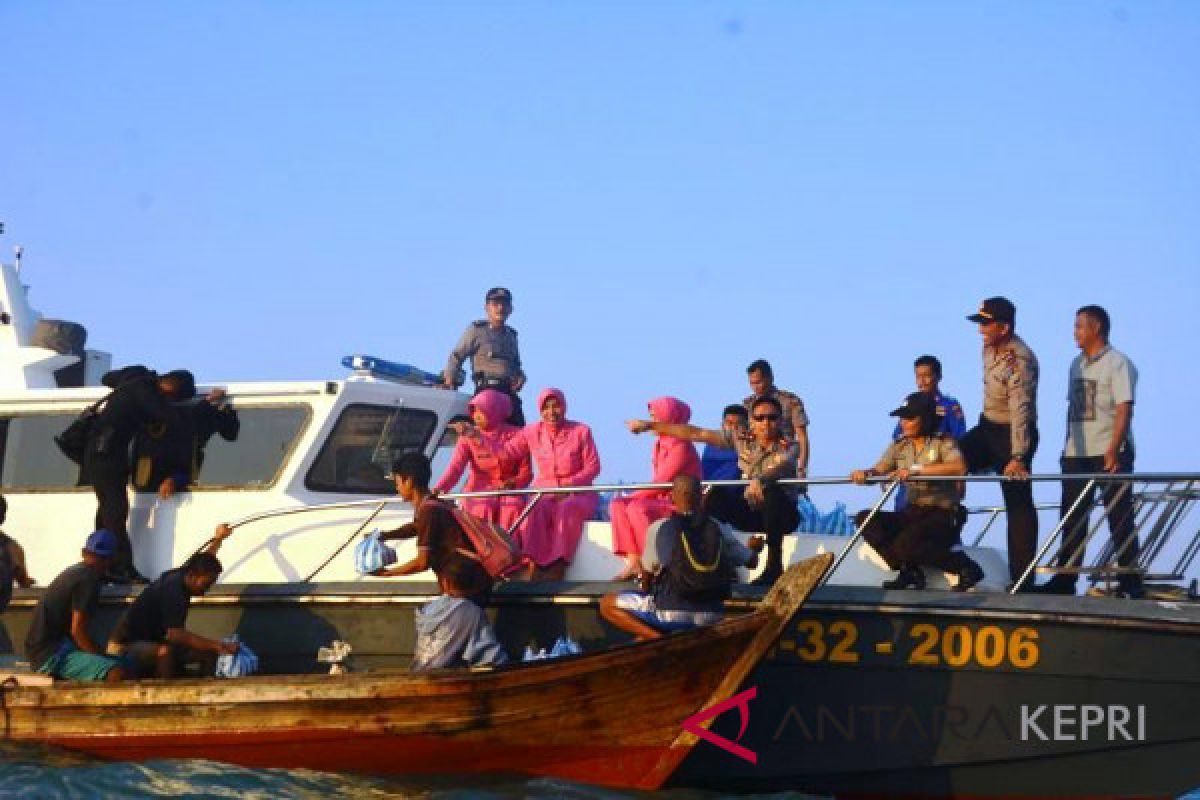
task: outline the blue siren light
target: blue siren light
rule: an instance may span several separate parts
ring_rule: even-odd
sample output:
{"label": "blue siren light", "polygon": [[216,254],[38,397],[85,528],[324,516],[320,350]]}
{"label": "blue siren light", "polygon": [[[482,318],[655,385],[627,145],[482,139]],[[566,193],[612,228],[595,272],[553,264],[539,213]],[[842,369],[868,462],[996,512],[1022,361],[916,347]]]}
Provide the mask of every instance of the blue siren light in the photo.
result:
{"label": "blue siren light", "polygon": [[432,385],[441,383],[442,377],[438,374],[429,372],[408,364],[403,364],[368,355],[356,354],[343,357],[341,361],[342,366],[354,370],[355,374],[386,380],[423,385]]}

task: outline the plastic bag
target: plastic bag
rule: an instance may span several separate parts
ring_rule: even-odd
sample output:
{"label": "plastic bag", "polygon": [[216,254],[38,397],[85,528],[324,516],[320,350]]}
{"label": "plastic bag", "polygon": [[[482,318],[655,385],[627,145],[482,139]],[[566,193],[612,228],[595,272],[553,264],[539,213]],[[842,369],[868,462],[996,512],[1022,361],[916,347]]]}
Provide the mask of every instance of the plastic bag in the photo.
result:
{"label": "plastic bag", "polygon": [[530,646],[526,646],[522,661],[527,662],[570,655],[577,655],[583,652],[582,647],[568,636],[559,636],[548,653],[544,647],[536,651]]}
{"label": "plastic bag", "polygon": [[396,562],[397,558],[395,550],[379,540],[380,533],[379,529],[374,529],[368,534],[356,545],[354,553],[355,567],[356,572],[363,575],[371,574],[381,568]]}
{"label": "plastic bag", "polygon": [[807,495],[801,495],[798,502],[799,521],[798,530],[802,532],[817,532],[820,521],[820,513]]}
{"label": "plastic bag", "polygon": [[222,640],[228,643],[238,643],[238,650],[233,654],[219,654],[216,665],[215,676],[219,678],[232,678],[246,676],[258,671],[258,658],[245,644],[240,642],[238,636],[235,634]]}
{"label": "plastic bag", "polygon": [[831,535],[848,535],[853,529],[847,514],[845,503],[838,502],[832,512],[821,516],[819,533]]}

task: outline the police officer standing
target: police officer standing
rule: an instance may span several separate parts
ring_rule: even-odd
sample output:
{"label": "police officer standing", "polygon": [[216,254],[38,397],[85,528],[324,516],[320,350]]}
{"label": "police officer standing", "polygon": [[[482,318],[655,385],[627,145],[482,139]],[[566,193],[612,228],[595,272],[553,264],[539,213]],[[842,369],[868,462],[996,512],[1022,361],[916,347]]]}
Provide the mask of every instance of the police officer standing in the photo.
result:
{"label": "police officer standing", "polygon": [[474,321],[469,325],[450,355],[443,376],[444,388],[456,389],[463,384],[465,376],[461,366],[467,359],[471,359],[472,373],[476,394],[486,389],[495,389],[508,394],[512,401],[512,409],[508,422],[515,425],[525,425],[525,420],[518,394],[527,380],[521,366],[516,330],[505,324],[512,311],[512,294],[507,288],[496,287],[488,290],[485,297],[486,319]]}
{"label": "police officer standing", "polygon": [[1001,484],[1008,525],[1008,551],[1010,574],[1014,581],[1022,575],[1035,556],[1038,533],[1038,522],[1031,485],[1027,480],[1038,441],[1036,421],[1036,396],[1039,364],[1032,351],[1015,333],[1015,306],[1005,296],[985,299],[978,312],[966,318],[978,324],[983,341],[983,375],[984,389],[983,410],[978,424],[966,433],[958,443],[972,475],[993,471],[1011,479]]}

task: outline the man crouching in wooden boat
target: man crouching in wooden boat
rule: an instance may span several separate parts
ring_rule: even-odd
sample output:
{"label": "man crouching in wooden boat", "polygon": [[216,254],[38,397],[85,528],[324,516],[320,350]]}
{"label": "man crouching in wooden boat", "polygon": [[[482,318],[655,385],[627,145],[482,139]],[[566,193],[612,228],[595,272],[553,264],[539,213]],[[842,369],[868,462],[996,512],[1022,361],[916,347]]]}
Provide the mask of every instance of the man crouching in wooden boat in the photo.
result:
{"label": "man crouching in wooden boat", "polygon": [[179,676],[188,665],[197,665],[201,675],[212,676],[218,655],[236,653],[239,644],[206,638],[187,630],[185,624],[192,598],[206,594],[222,572],[222,565],[215,555],[221,544],[233,531],[227,524],[217,525],[213,538],[205,548],[188,559],[182,567],[168,571],[147,586],[122,617],[109,640],[108,655],[122,657],[135,666],[139,676],[167,679]]}
{"label": "man crouching in wooden boat", "polygon": [[431,469],[429,459],[421,452],[409,452],[401,455],[393,465],[392,474],[399,496],[415,508],[414,521],[380,535],[380,541],[416,537],[416,556],[406,563],[380,569],[371,574],[378,576],[393,577],[414,574],[430,569],[440,578],[448,564],[461,561],[460,587],[463,595],[481,606],[485,604],[492,588],[492,579],[481,564],[471,541],[456,520],[451,507],[433,497],[430,489]]}
{"label": "man crouching in wooden boat", "polygon": [[442,593],[416,612],[417,639],[411,669],[415,671],[455,667],[499,666],[508,662],[507,655],[497,638],[482,608],[468,598],[472,576],[467,567],[468,559],[453,559],[445,563],[438,575],[439,586]]}
{"label": "man crouching in wooden boat", "polygon": [[755,566],[764,541],[761,536],[751,537],[748,547],[702,510],[700,484],[693,476],[681,475],[673,480],[671,494],[673,513],[659,525],[649,529],[642,561],[646,572],[645,591],[609,593],[601,597],[601,615],[614,626],[642,640],[657,638],[663,634],[716,623],[722,618],[724,602],[729,598],[737,566]]}
{"label": "man crouching in wooden boat", "polygon": [[99,529],[89,535],[82,552],[82,562],[66,569],[51,582],[35,608],[25,643],[25,652],[34,670],[62,679],[73,680],[119,682],[126,677],[118,659],[103,655],[88,633],[88,624],[97,606],[101,582],[117,550],[117,537],[107,529]]}

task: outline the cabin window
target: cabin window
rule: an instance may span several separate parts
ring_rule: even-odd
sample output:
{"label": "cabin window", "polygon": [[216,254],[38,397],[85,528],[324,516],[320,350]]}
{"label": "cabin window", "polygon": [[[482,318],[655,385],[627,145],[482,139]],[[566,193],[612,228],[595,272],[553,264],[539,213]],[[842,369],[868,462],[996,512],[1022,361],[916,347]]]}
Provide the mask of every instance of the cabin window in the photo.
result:
{"label": "cabin window", "polygon": [[52,439],[58,435],[78,417],[78,410],[65,413],[32,414],[10,417],[0,417],[0,486],[3,490],[64,489],[76,487],[79,475],[79,466],[65,457]]}
{"label": "cabin window", "polygon": [[274,483],[291,453],[300,435],[307,426],[311,412],[307,405],[289,405],[262,407],[236,407],[241,425],[235,441],[227,441],[218,435],[212,436],[204,447],[204,455],[194,487],[201,490],[231,488],[253,489],[266,488]]}
{"label": "cabin window", "polygon": [[[236,441],[227,441],[214,435],[207,444],[195,489],[265,488],[274,483],[310,417],[310,409],[305,404],[286,406],[237,408],[241,426]],[[0,491],[61,491],[77,487],[80,468],[63,455],[52,439],[78,417],[78,409],[65,413],[32,414],[0,418]]]}
{"label": "cabin window", "polygon": [[394,492],[394,485],[385,477],[394,459],[404,452],[415,451],[424,452],[438,423],[438,415],[428,410],[358,404],[351,404],[344,409],[306,478],[306,487],[314,491],[348,493],[389,494]]}

